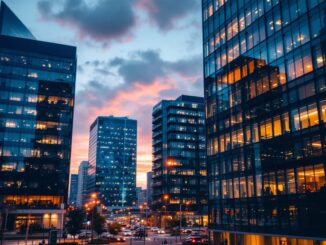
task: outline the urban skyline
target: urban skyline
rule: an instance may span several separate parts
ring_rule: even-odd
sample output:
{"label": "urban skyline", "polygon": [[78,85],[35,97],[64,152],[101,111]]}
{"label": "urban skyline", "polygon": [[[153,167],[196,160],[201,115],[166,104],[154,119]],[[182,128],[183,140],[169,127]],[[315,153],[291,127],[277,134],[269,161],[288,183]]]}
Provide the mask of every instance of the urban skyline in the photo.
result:
{"label": "urban skyline", "polygon": [[[202,75],[201,21],[201,9],[200,2],[196,0],[188,0],[186,5],[169,0],[155,2],[142,0],[130,1],[99,1],[95,8],[87,1],[81,0],[77,10],[92,16],[88,18],[77,20],[73,13],[68,10],[69,0],[64,0],[61,7],[56,4],[48,4],[52,1],[36,0],[25,1],[17,0],[4,0],[8,4],[38,39],[73,45],[78,48],[78,62],[76,92],[76,102],[71,167],[71,173],[77,173],[79,162],[87,160],[88,148],[88,128],[97,116],[128,116],[138,121],[138,159],[137,186],[146,187],[146,172],[151,171],[151,112],[152,106],[162,99],[173,99],[183,94],[203,96]],[[128,20],[124,23],[120,24],[115,21],[105,21],[105,27],[96,25],[98,19],[102,18],[99,8],[111,12],[102,2],[110,2],[114,8],[123,7],[122,12],[112,13],[113,17],[127,14]],[[45,14],[44,10],[47,5],[51,5],[51,11]],[[149,71],[142,74],[137,73],[139,69]],[[155,16],[152,10],[152,6],[158,10]],[[176,8],[171,10],[168,6],[175,4]],[[60,21],[56,14],[64,16]],[[116,28],[122,28],[121,32],[117,32]],[[104,35],[99,35],[99,31],[103,31]],[[90,22],[88,28],[85,21]],[[90,109],[84,111],[85,106]],[[29,10],[28,16],[25,9]],[[94,27],[94,32],[90,27]],[[154,69],[149,68],[154,65]]]}

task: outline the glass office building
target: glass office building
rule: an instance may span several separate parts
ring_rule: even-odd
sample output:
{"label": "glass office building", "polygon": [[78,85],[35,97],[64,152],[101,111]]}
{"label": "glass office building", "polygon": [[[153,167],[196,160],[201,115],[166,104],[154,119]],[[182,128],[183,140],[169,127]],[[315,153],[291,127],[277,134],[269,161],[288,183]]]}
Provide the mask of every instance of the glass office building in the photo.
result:
{"label": "glass office building", "polygon": [[71,174],[70,177],[70,181],[69,198],[69,204],[75,207],[77,207],[77,199],[78,183],[78,174]]}
{"label": "glass office building", "polygon": [[147,172],[147,203],[148,207],[151,207],[152,203],[152,199],[153,185],[153,173],[154,172],[151,171]]}
{"label": "glass office building", "polygon": [[121,117],[107,116],[109,117],[99,116],[92,124],[90,128],[89,151],[88,184],[88,190],[89,194],[96,192],[99,198],[106,207],[111,210],[134,206],[137,200],[136,193],[136,162],[137,140],[137,121],[126,117]]}
{"label": "glass office building", "polygon": [[207,221],[207,205],[205,147],[205,128],[204,99],[200,97],[182,95],[175,100],[163,100],[154,107],[152,113],[152,135],[153,163],[152,168],[153,174],[152,205],[152,209],[164,216],[179,216],[181,211],[184,216],[188,217],[189,222],[200,224]]}
{"label": "glass office building", "polygon": [[321,240],[326,240],[326,186],[325,182],[326,146],[326,78],[325,74],[326,24],[326,2],[322,0],[202,0],[205,102],[206,106],[207,156],[209,190],[209,224],[214,244],[292,244],[323,244]]}
{"label": "glass office building", "polygon": [[32,39],[32,35],[7,6],[1,1],[0,20],[0,171],[0,206],[3,217],[3,229],[20,231],[29,224],[31,229],[38,230],[51,227],[62,228],[64,209],[63,204],[67,203],[73,116],[75,87],[76,63],[76,48],[69,46],[39,41]]}
{"label": "glass office building", "polygon": [[88,161],[82,161],[79,166],[78,171],[78,185],[77,192],[76,205],[78,208],[82,208],[85,203],[86,203],[88,195],[88,180],[87,182],[88,176]]}

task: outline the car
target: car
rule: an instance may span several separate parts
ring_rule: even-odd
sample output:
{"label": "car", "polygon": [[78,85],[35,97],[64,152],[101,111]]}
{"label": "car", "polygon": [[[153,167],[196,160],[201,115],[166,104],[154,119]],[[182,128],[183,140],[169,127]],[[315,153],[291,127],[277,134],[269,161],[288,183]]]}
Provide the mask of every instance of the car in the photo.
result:
{"label": "car", "polygon": [[92,234],[92,231],[88,230],[89,231],[84,231],[79,234],[78,235],[78,239],[81,239],[90,238]]}
{"label": "car", "polygon": [[122,236],[115,235],[111,235],[109,238],[109,241],[112,242],[125,242],[126,240],[126,238]]}
{"label": "car", "polygon": [[134,235],[135,238],[143,238],[144,236],[147,237],[148,235],[148,234],[144,229],[140,228],[138,229],[137,229]]}
{"label": "car", "polygon": [[187,239],[183,241],[182,245],[208,245],[209,243],[208,244],[208,239],[206,237],[198,236],[189,236],[186,238]]}
{"label": "car", "polygon": [[131,230],[128,230],[126,229],[122,231],[122,235],[125,236],[132,236],[133,235]]}
{"label": "car", "polygon": [[101,238],[109,238],[113,235],[108,232],[104,232],[98,236]]}
{"label": "car", "polygon": [[156,232],[160,229],[157,227],[152,227],[150,230],[153,232]]}
{"label": "car", "polygon": [[165,231],[163,229],[159,229],[157,232],[157,234],[165,234]]}
{"label": "car", "polygon": [[70,234],[69,235],[68,233],[66,238],[69,239],[78,239],[79,238],[79,234],[77,234],[74,236]]}

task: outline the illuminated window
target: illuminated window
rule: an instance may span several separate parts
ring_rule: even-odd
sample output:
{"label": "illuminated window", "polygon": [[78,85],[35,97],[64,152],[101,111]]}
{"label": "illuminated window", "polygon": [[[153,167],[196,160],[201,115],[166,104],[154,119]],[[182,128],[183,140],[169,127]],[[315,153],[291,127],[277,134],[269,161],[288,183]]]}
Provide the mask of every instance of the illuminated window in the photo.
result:
{"label": "illuminated window", "polygon": [[26,95],[26,101],[29,102],[36,103],[38,99],[37,95]]}
{"label": "illuminated window", "polygon": [[220,152],[224,152],[225,150],[225,144],[224,135],[220,136],[220,145],[219,143],[220,147]]}
{"label": "illuminated window", "polygon": [[240,67],[237,67],[234,72],[235,78],[235,82],[239,81],[241,78],[241,76]]}
{"label": "illuminated window", "polygon": [[249,69],[249,74],[253,73],[255,69],[255,62],[254,61],[250,61],[248,65]]}
{"label": "illuminated window", "polygon": [[245,27],[245,19],[243,14],[244,13],[240,14],[239,20],[240,30],[241,32]]}
{"label": "illuminated window", "polygon": [[9,100],[14,101],[22,101],[24,96],[23,94],[19,93],[10,93],[9,98]]}
{"label": "illuminated window", "polygon": [[250,98],[252,98],[256,97],[256,83],[253,81],[251,81],[249,85],[250,87]]}
{"label": "illuminated window", "polygon": [[5,126],[5,127],[10,128],[16,128],[16,126],[17,126],[15,121],[13,121],[7,120]]}
{"label": "illuminated window", "polygon": [[272,72],[270,76],[271,88],[273,89],[279,86],[279,81],[278,76],[276,72]]}
{"label": "illuminated window", "polygon": [[285,182],[285,180],[284,171],[278,171],[277,174],[277,194],[284,194],[285,192],[286,187]]}
{"label": "illuminated window", "polygon": [[282,113],[282,123],[283,133],[290,132],[289,116],[288,113],[284,113],[283,115]]}
{"label": "illuminated window", "polygon": [[248,181],[248,197],[253,197],[254,195],[254,187],[253,176],[249,176],[247,177]]}
{"label": "illuminated window", "polygon": [[318,46],[317,46],[313,48],[314,60],[314,64],[315,68],[319,68],[325,65],[325,56],[322,51],[320,47]]}
{"label": "illuminated window", "polygon": [[268,139],[273,137],[273,133],[271,120],[269,119],[263,122],[261,122],[260,127],[260,135],[261,139]]}
{"label": "illuminated window", "polygon": [[301,107],[299,111],[300,112],[300,116],[301,128],[305,128],[309,127],[309,120],[307,112],[307,108],[305,107]]}
{"label": "illuminated window", "polygon": [[1,171],[12,171],[16,170],[16,163],[3,163],[1,167]]}
{"label": "illuminated window", "polygon": [[320,111],[321,119],[325,124],[326,122],[326,100],[322,100],[321,102],[320,100]]}
{"label": "illuminated window", "polygon": [[298,167],[296,176],[297,182],[297,192],[300,193],[304,193],[306,191],[305,178],[304,168],[302,167],[300,168],[299,169]]}
{"label": "illuminated window", "polygon": [[234,198],[239,198],[240,195],[239,190],[239,180],[238,178],[234,178],[233,180],[234,192],[233,190],[234,194]]}
{"label": "illuminated window", "polygon": [[286,174],[287,184],[287,192],[288,194],[292,194],[296,193],[296,188],[295,177],[294,170],[292,169],[288,170],[287,170]]}
{"label": "illuminated window", "polygon": [[316,190],[315,179],[313,166],[309,166],[305,167],[305,188],[307,192],[315,192]]}
{"label": "illuminated window", "polygon": [[252,143],[251,142],[251,131],[249,126],[247,127],[246,128],[246,144]]}
{"label": "illuminated window", "polygon": [[325,179],[325,173],[324,166],[322,164],[314,166],[314,171],[316,186],[316,190],[319,191],[323,186],[324,188],[326,184]]}
{"label": "illuminated window", "polygon": [[246,181],[245,177],[240,177],[240,197],[242,198],[246,198],[247,196],[246,185]]}
{"label": "illuminated window", "polygon": [[278,136],[282,134],[282,129],[280,116],[276,116],[275,118],[274,116],[274,125],[273,123],[274,129],[274,136]]}
{"label": "illuminated window", "polygon": [[314,104],[308,105],[308,111],[309,125],[312,126],[319,124],[318,110],[317,109],[316,103],[312,103]]}
{"label": "illuminated window", "polygon": [[211,3],[208,8],[208,15],[209,17],[213,15],[214,9],[213,11],[213,6]]}

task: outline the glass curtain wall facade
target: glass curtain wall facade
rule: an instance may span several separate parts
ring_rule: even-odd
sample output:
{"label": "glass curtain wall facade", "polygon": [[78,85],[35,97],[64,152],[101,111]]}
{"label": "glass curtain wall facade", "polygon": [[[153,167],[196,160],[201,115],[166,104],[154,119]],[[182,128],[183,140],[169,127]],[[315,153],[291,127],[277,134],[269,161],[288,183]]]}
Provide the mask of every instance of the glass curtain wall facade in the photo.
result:
{"label": "glass curtain wall facade", "polygon": [[130,207],[136,205],[137,198],[136,195],[136,163],[137,141],[137,121],[126,117],[112,117],[114,116],[104,117],[101,116],[96,119],[90,128],[89,158],[88,179],[88,189],[89,193],[96,192],[102,203],[110,209],[116,209],[124,207]]}
{"label": "glass curtain wall facade", "polygon": [[153,172],[151,171],[149,172],[147,172],[147,204],[150,208],[152,204],[152,200],[153,184],[153,179],[152,181],[153,176]]}
{"label": "glass curtain wall facade", "polygon": [[173,215],[180,211],[192,215],[196,214],[203,215],[207,210],[207,192],[205,152],[204,99],[199,97],[181,95],[177,100],[163,100],[153,108],[152,119],[153,167],[152,165],[153,177],[152,207],[155,211]]}
{"label": "glass curtain wall facade", "polygon": [[82,208],[86,201],[87,201],[88,191],[88,161],[82,161],[79,166],[78,173],[78,180],[77,197],[76,204],[78,208]]}
{"label": "glass curtain wall facade", "polygon": [[[41,229],[51,227],[62,228],[63,216],[62,204],[67,204],[71,147],[76,71],[76,48],[74,47],[3,35],[0,35],[0,206],[6,213],[3,220],[6,225],[5,229],[12,230],[20,230],[27,221]],[[1,2],[1,14],[10,10]],[[5,21],[4,16],[1,16],[3,24]],[[11,18],[16,17],[11,13]],[[11,27],[16,29],[16,24]],[[21,23],[18,21],[10,23]]]}
{"label": "glass curtain wall facade", "polygon": [[[325,132],[326,114],[325,50],[326,46],[326,1],[320,0],[202,0],[205,102],[206,106],[207,157],[209,191],[209,222],[214,242],[226,241],[230,244],[293,244],[290,239],[281,240],[275,236],[309,237],[318,240],[326,239],[325,221],[326,217],[326,189],[325,176],[326,136]],[[249,233],[270,235],[271,237],[260,235],[254,236]]]}
{"label": "glass curtain wall facade", "polygon": [[78,174],[71,174],[70,177],[70,183],[69,200],[69,204],[75,207],[77,207],[77,199],[78,183]]}

